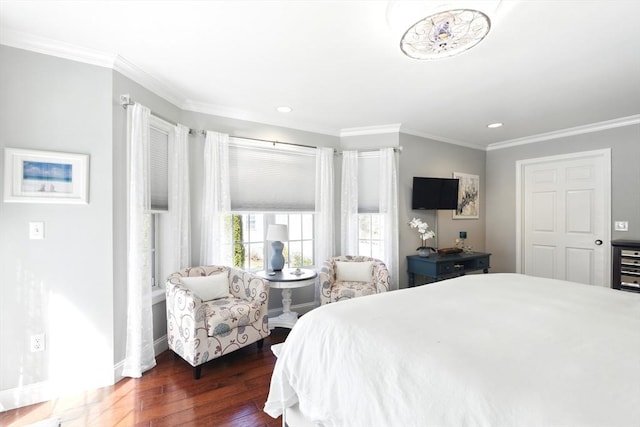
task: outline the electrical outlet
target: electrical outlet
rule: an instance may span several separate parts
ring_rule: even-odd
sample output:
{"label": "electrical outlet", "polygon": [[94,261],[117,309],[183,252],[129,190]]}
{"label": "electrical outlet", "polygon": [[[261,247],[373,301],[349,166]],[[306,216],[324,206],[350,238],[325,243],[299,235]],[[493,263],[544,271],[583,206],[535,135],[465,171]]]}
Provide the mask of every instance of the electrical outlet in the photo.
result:
{"label": "electrical outlet", "polygon": [[628,231],[628,221],[615,221],[614,223],[614,227],[615,231]]}
{"label": "electrical outlet", "polygon": [[31,336],[30,341],[30,346],[31,352],[40,352],[45,350],[45,334],[36,334]]}

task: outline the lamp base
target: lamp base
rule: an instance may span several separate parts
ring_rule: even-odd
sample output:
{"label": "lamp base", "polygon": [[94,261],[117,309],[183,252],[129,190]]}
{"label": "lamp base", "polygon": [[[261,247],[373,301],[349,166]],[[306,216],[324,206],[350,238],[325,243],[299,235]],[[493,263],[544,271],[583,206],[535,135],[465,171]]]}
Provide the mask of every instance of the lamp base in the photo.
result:
{"label": "lamp base", "polygon": [[283,242],[277,241],[273,241],[272,244],[273,253],[270,261],[271,269],[274,271],[282,271],[285,262],[284,257],[282,253],[284,246]]}

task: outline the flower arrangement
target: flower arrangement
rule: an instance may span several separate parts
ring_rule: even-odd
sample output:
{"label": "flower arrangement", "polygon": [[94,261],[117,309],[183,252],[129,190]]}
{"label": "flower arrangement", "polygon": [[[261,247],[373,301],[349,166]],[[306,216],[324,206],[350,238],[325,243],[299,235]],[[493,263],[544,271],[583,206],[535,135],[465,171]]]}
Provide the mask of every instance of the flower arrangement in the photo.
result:
{"label": "flower arrangement", "polygon": [[409,222],[409,226],[413,229],[417,229],[419,236],[421,240],[421,246],[415,250],[422,250],[427,249],[432,251],[436,251],[433,247],[427,246],[426,241],[435,237],[435,232],[432,230],[430,230],[428,224],[419,218],[414,218]]}

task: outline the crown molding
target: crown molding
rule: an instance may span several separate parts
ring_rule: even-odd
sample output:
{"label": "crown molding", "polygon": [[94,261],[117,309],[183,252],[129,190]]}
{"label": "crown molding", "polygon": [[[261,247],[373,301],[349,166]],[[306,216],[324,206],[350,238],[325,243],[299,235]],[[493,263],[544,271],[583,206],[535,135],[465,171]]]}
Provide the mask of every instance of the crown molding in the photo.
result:
{"label": "crown molding", "polygon": [[116,57],[116,55],[67,43],[61,41],[12,30],[5,29],[0,31],[0,43],[12,47],[36,52],[75,61],[108,68],[113,68]]}
{"label": "crown molding", "polygon": [[489,144],[486,151],[502,149],[517,146],[551,140],[561,138],[602,131],[622,127],[633,125],[640,124],[640,114],[630,116],[571,128],[520,138]]}
{"label": "crown molding", "polygon": [[368,135],[384,134],[395,133],[399,133],[401,124],[392,124],[375,126],[361,127],[349,128],[341,129],[339,135],[341,137],[359,136]]}
{"label": "crown molding", "polygon": [[233,119],[247,121],[302,131],[332,136],[339,136],[339,133],[332,129],[319,127],[315,125],[289,119],[279,120],[273,120],[262,115],[251,112],[247,110],[226,107],[218,105],[199,102],[191,100],[187,100],[180,105],[181,109],[198,113],[206,114]]}
{"label": "crown molding", "polygon": [[480,145],[456,140],[449,138],[436,135],[428,134],[427,133],[411,129],[403,129],[402,132],[403,133],[419,137],[433,140],[445,143],[461,146],[468,148],[484,151],[486,150],[486,147]]}
{"label": "crown molding", "polygon": [[184,101],[181,97],[177,96],[173,91],[169,89],[170,85],[166,84],[140,68],[131,62],[116,54],[112,68],[126,77],[134,81],[153,93],[163,98],[174,105],[180,108]]}

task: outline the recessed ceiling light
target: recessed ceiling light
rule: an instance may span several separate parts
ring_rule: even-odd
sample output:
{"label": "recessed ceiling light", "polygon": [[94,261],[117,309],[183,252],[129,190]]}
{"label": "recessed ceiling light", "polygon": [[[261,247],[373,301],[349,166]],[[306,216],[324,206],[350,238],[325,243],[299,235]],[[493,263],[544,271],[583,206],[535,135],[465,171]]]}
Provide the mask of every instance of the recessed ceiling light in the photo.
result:
{"label": "recessed ceiling light", "polygon": [[284,113],[288,113],[292,111],[292,108],[288,106],[279,106],[275,109],[279,112]]}
{"label": "recessed ceiling light", "polygon": [[488,128],[498,128],[503,126],[503,123],[499,122],[495,122],[497,123],[492,123],[487,125]]}

